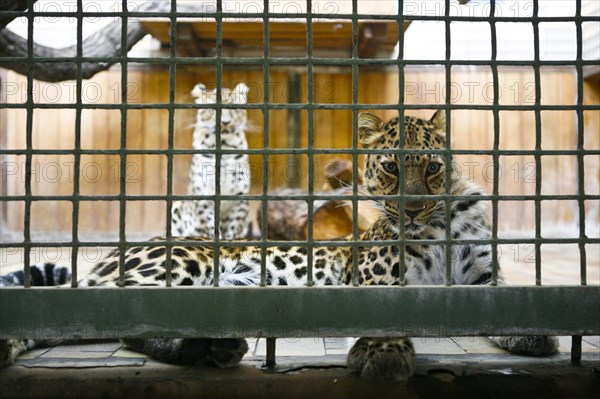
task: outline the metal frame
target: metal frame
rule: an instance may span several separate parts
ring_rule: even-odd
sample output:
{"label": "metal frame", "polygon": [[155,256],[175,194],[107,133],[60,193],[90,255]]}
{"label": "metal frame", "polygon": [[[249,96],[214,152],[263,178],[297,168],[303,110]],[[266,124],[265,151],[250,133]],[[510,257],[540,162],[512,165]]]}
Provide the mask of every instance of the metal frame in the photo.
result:
{"label": "metal frame", "polygon": [[[600,201],[600,196],[584,193],[584,155],[600,156],[600,150],[584,150],[583,111],[600,111],[600,104],[583,105],[583,68],[599,62],[582,60],[582,22],[600,21],[598,17],[581,16],[581,0],[576,0],[576,17],[538,17],[539,3],[535,1],[531,19],[495,16],[495,0],[491,0],[490,17],[450,17],[450,0],[446,0],[444,16],[403,16],[401,0],[397,16],[358,15],[358,0],[352,0],[352,14],[339,15],[312,14],[312,0],[306,0],[308,12],[296,16],[307,20],[307,57],[272,58],[269,51],[269,20],[289,17],[288,14],[269,13],[268,0],[264,0],[264,13],[242,14],[223,12],[221,0],[215,13],[177,12],[175,0],[171,1],[171,12],[140,13],[127,11],[127,0],[123,0],[123,12],[84,13],[79,0],[79,11],[67,13],[43,12],[7,12],[28,18],[29,55],[25,58],[5,57],[1,62],[64,62],[64,59],[33,57],[34,17],[71,17],[77,20],[77,56],[71,61],[77,64],[77,97],[75,105],[33,103],[33,73],[27,75],[28,95],[26,104],[0,104],[0,108],[27,108],[26,150],[0,148],[0,155],[22,155],[26,156],[25,195],[3,197],[1,201],[21,201],[25,203],[24,239],[22,243],[0,242],[0,248],[23,247],[26,288],[29,284],[32,247],[72,247],[73,288],[77,287],[77,254],[80,247],[93,246],[120,248],[120,281],[123,286],[125,250],[132,246],[167,246],[167,286],[171,286],[171,250],[173,246],[170,223],[166,223],[166,242],[127,242],[125,234],[126,201],[166,200],[165,217],[169,220],[174,199],[214,199],[210,196],[173,196],[173,155],[214,152],[173,148],[175,110],[216,108],[218,144],[220,140],[221,98],[217,90],[217,105],[179,104],[174,101],[178,64],[212,65],[216,70],[216,86],[221,87],[223,65],[261,65],[266,88],[270,86],[270,66],[297,65],[307,66],[308,100],[305,104],[272,104],[266,89],[263,104],[230,105],[226,107],[263,110],[264,136],[263,149],[216,150],[217,164],[223,154],[259,154],[263,156],[262,195],[224,196],[217,185],[215,208],[218,213],[221,199],[262,200],[262,233],[259,241],[227,244],[231,246],[259,245],[263,250],[261,286],[266,286],[266,248],[272,246],[303,246],[308,248],[308,287],[312,286],[312,248],[325,245],[350,246],[356,252],[359,246],[398,245],[401,258],[406,244],[415,242],[446,244],[447,265],[451,255],[451,245],[465,243],[491,243],[494,267],[493,282],[498,278],[498,244],[527,243],[536,245],[536,286],[541,286],[541,244],[579,244],[581,287],[425,287],[331,288],[145,289],[61,290],[10,288],[0,290],[0,338],[46,336],[56,333],[63,337],[86,338],[133,336],[268,336],[269,364],[274,364],[275,339],[292,332],[284,327],[294,325],[293,333],[329,336],[407,334],[417,331],[420,336],[542,333],[574,335],[574,361],[580,356],[581,335],[600,333],[600,321],[593,311],[600,302],[598,287],[586,287],[586,244],[600,244],[600,239],[586,237],[584,201]],[[493,157],[494,184],[492,194],[480,198],[492,202],[492,240],[453,240],[447,223],[446,240],[358,242],[358,226],[353,227],[354,241],[313,241],[313,221],[309,219],[308,241],[267,241],[266,226],[270,154],[308,155],[309,194],[276,198],[306,200],[310,216],[315,199],[352,199],[354,219],[358,219],[357,201],[367,199],[358,193],[356,183],[351,196],[314,194],[314,156],[321,154],[352,154],[354,176],[358,176],[358,155],[383,151],[358,148],[357,119],[359,109],[397,110],[401,118],[406,110],[420,109],[487,110],[494,112],[494,145],[492,150],[451,150],[451,112],[447,112],[447,148],[423,152],[443,154],[449,161],[451,154],[485,154]],[[95,16],[122,18],[121,48],[127,48],[127,22],[131,17],[165,17],[171,19],[171,56],[157,59],[125,57],[109,58],[82,57],[82,18]],[[478,65],[492,67],[494,97],[492,105],[453,105],[448,91],[444,105],[407,105],[403,99],[404,67],[411,65],[444,65],[446,86],[450,88],[452,65]],[[358,20],[367,19],[398,21],[400,43],[404,43],[404,21],[442,21],[446,28],[446,60],[404,61],[402,46],[396,59],[358,59]],[[33,110],[68,108],[76,109],[75,148],[66,150],[34,150],[32,140]],[[73,195],[57,196],[32,195],[32,156],[41,154],[71,154],[75,160],[75,180]],[[44,200],[60,200],[73,202],[72,242],[36,242],[31,239],[31,203]],[[115,61],[121,65],[121,105],[81,104],[81,63]],[[127,104],[128,63],[133,63],[169,64],[169,104]],[[126,148],[127,112],[138,109],[168,109],[168,146],[166,150],[131,150]],[[126,158],[132,154],[154,154],[167,156],[167,195],[127,195],[126,190]],[[120,201],[119,241],[83,242],[78,236],[79,201]],[[119,155],[122,164],[119,195],[79,195],[79,168],[81,155]],[[264,24],[263,57],[237,58],[222,56],[222,19],[230,17],[261,18]],[[81,150],[81,112],[85,109],[119,109],[121,113],[121,147],[115,150]],[[450,23],[456,21],[491,23],[492,56],[490,61],[451,61]],[[216,56],[200,58],[178,57],[176,51],[178,17],[214,18],[217,22]],[[397,104],[358,104],[359,67],[368,65],[398,67],[400,94]],[[352,20],[353,39],[351,58],[313,58],[313,18]],[[314,149],[314,111],[325,109],[352,110],[353,124],[352,149]],[[308,111],[308,148],[269,149],[269,110]],[[573,155],[578,158],[578,192],[574,195],[541,195],[541,157],[545,155]],[[499,157],[507,155],[533,155],[536,163],[536,195],[499,195]],[[577,57],[575,61],[540,61],[539,23],[574,21],[577,31]],[[531,110],[536,114],[536,150],[500,150],[499,112],[503,110]],[[352,104],[315,104],[313,74],[314,66],[350,66],[352,70]],[[578,115],[577,150],[541,150],[541,111],[573,110]],[[497,22],[529,22],[534,26],[534,61],[497,61]],[[541,201],[548,200],[577,200],[579,207],[579,238],[543,238],[541,234]],[[535,201],[536,238],[526,239],[498,238],[498,200]],[[540,66],[573,66],[577,72],[577,103],[573,105],[541,105]],[[502,66],[531,66],[535,73],[535,101],[534,105],[500,106],[498,68]],[[173,302],[199,304],[192,317],[168,313],[162,307]],[[437,197],[446,200],[446,217],[450,217],[450,203],[463,197],[450,195],[450,179],[447,179],[446,194]],[[421,196],[387,196],[402,201],[421,198]],[[222,244],[217,233],[209,244],[216,249]],[[357,283],[358,257],[354,256],[354,287]],[[450,270],[448,266],[446,283],[450,286]],[[220,181],[220,169],[216,168],[216,181]],[[207,325],[219,327],[213,330],[201,328]],[[219,268],[214,267],[216,286]],[[217,217],[214,231],[220,231]],[[353,311],[360,306],[360,317]],[[419,326],[408,331],[406,325]],[[214,263],[219,265],[218,251]],[[400,154],[408,150],[392,150]]]}

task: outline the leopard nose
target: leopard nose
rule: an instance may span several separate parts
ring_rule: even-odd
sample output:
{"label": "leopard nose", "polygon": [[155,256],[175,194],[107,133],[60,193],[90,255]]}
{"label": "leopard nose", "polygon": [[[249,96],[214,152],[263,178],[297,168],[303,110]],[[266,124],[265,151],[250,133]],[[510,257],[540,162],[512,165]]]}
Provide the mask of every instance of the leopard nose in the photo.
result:
{"label": "leopard nose", "polygon": [[412,219],[416,218],[419,214],[421,210],[417,210],[405,209],[405,214],[408,216]]}

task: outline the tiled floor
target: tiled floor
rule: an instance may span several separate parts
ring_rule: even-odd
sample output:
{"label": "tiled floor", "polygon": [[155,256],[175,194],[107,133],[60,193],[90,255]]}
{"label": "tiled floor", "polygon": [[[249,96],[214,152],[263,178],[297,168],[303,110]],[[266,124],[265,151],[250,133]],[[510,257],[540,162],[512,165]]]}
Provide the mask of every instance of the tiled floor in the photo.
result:
{"label": "tiled floor", "polygon": [[[143,366],[146,359],[144,355],[126,349],[118,342],[94,342],[94,343],[71,345],[63,345],[50,348],[32,350],[19,357],[16,364],[30,368],[83,368],[94,367]],[[469,354],[488,355],[511,355],[490,343],[487,339],[480,337],[448,337],[446,338],[413,338],[415,350],[420,355],[465,355]],[[294,358],[302,358],[330,356],[335,359],[340,355],[346,355],[355,340],[351,338],[305,338],[301,339],[277,339],[277,359]],[[589,360],[600,361],[600,336],[588,336],[583,338],[582,346],[583,358]],[[250,350],[244,359],[252,361],[264,361],[266,353],[266,343],[264,339],[250,339],[249,342]],[[558,351],[566,353],[570,352],[571,344],[571,337],[559,337],[560,346]]]}

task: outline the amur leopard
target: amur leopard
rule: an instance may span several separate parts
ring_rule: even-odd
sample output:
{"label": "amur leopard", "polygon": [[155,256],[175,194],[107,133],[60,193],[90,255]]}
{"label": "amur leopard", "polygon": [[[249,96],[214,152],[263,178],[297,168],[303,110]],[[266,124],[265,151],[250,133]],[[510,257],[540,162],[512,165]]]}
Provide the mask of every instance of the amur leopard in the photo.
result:
{"label": "amur leopard", "polygon": [[[397,198],[378,200],[382,215],[371,228],[360,236],[360,240],[401,240],[399,225],[403,223],[405,237],[416,240],[444,239],[446,234],[445,205],[444,200],[428,199],[428,195],[445,194],[447,161],[441,154],[419,152],[419,150],[445,149],[445,113],[441,109],[429,121],[407,116],[403,119],[405,142],[400,142],[399,117],[386,123],[370,113],[361,113],[358,118],[360,141],[363,147],[370,149],[409,149],[415,151],[404,155],[404,173],[399,173],[399,154],[370,152],[364,156],[364,180],[368,193],[382,197],[399,194],[405,186],[404,194],[423,195],[422,199],[404,201],[404,214],[400,214]],[[411,340],[406,337],[365,337],[359,339],[350,351],[347,360],[349,371],[366,378],[405,381],[414,373],[416,360]],[[163,361],[182,364],[215,364],[224,367],[236,365],[249,348],[243,339],[125,339],[125,343],[134,349]],[[477,187],[451,172],[451,193],[469,197],[451,202],[450,230],[454,239],[489,239],[491,235],[485,203],[479,200],[481,192]],[[172,253],[174,285],[209,285],[213,283],[213,248],[199,240],[196,246],[175,246]],[[491,245],[484,243],[452,246],[452,284],[475,285],[490,284],[492,280]],[[359,248],[359,285],[399,285],[401,276],[397,245],[369,247]],[[445,283],[445,247],[441,244],[417,245],[405,245],[406,282],[410,285]],[[219,284],[224,285],[254,285],[259,283],[261,249],[253,247],[229,247],[225,244],[220,250]],[[165,286],[165,247],[135,247],[127,250],[125,258],[125,284],[129,286],[149,285]],[[307,271],[307,250],[302,247],[277,247],[268,249],[266,278],[269,285],[305,285]],[[318,286],[352,284],[352,251],[347,247],[317,247],[314,251],[314,283]],[[498,345],[514,352],[536,355],[552,354],[557,348],[556,337],[532,336],[493,339]],[[98,264],[81,282],[81,286],[116,286],[119,275],[116,252]],[[31,346],[31,341],[10,340],[3,343],[2,361],[9,364],[19,352]],[[405,185],[399,182],[399,175],[405,176]],[[5,280],[17,281],[16,276],[7,276]]]}
{"label": "amur leopard", "polygon": [[[192,145],[193,150],[211,150],[206,153],[193,154],[189,171],[187,195],[214,196],[216,191],[216,155],[213,151],[217,149],[216,110],[209,108],[200,108],[197,113]],[[215,237],[215,201],[206,199],[175,201],[172,208],[171,228],[173,236],[200,236],[210,238]],[[250,188],[250,170],[248,154],[221,154],[220,165],[220,195],[247,195]],[[221,239],[231,240],[247,237],[248,227],[249,202],[245,200],[221,200],[220,204],[219,231]],[[228,150],[248,150],[246,135],[247,115],[246,109],[232,108],[221,108],[220,148]],[[230,104],[246,104],[249,89],[244,83],[240,83],[233,89],[221,89],[221,103],[225,105]],[[197,104],[217,104],[217,90],[207,90],[203,84],[197,84],[191,93]]]}

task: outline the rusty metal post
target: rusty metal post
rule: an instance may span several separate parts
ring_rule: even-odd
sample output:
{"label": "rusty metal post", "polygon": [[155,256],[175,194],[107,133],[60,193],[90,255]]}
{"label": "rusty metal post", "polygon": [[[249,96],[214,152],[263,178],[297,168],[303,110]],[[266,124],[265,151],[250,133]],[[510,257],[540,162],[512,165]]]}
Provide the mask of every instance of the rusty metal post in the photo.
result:
{"label": "rusty metal post", "polygon": [[269,368],[274,368],[276,365],[275,357],[276,355],[276,338],[267,338],[266,341],[266,367]]}
{"label": "rusty metal post", "polygon": [[582,336],[574,335],[576,336],[572,336],[571,355],[571,364],[576,365],[580,364],[581,360],[582,352]]}

